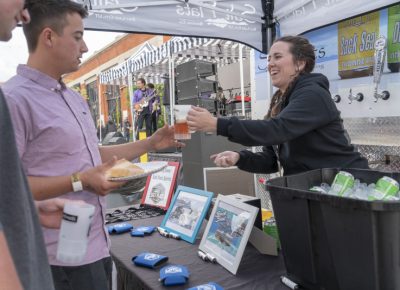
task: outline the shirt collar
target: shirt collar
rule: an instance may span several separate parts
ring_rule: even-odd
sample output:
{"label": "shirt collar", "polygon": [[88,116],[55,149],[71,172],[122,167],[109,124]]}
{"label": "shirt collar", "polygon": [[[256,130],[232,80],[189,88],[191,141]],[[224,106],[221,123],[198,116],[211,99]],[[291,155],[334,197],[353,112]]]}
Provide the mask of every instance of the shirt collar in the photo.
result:
{"label": "shirt collar", "polygon": [[20,64],[17,68],[17,74],[23,77],[31,80],[41,86],[49,90],[54,91],[61,91],[66,89],[66,86],[62,80],[57,80],[27,65]]}

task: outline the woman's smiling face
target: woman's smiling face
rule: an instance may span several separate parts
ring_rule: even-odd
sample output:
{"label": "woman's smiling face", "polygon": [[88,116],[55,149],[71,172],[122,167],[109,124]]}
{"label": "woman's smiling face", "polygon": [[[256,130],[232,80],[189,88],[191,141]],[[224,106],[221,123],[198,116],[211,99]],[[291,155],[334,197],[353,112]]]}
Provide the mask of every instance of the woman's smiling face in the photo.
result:
{"label": "woman's smiling face", "polygon": [[295,64],[293,54],[290,52],[291,44],[282,41],[278,41],[271,46],[270,51],[268,57],[268,71],[269,71],[273,86],[277,87],[283,92],[285,91],[290,83],[299,73],[304,67],[304,62],[300,62],[303,64]]}

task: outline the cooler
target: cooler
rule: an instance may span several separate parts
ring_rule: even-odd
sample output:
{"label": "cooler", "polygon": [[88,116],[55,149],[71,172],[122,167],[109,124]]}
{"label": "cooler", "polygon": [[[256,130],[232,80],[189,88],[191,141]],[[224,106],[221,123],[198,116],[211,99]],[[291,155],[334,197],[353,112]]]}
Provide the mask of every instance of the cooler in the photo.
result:
{"label": "cooler", "polygon": [[[366,201],[327,195],[309,191],[308,189],[323,182],[331,184],[339,169],[319,169],[296,175],[277,178],[269,181],[266,186],[269,191],[278,228],[287,274],[290,279],[306,289],[345,290],[378,290],[400,289],[400,202]],[[369,183],[374,183],[380,178],[385,175],[400,181],[400,173],[389,173],[367,170],[346,169],[362,182]]]}

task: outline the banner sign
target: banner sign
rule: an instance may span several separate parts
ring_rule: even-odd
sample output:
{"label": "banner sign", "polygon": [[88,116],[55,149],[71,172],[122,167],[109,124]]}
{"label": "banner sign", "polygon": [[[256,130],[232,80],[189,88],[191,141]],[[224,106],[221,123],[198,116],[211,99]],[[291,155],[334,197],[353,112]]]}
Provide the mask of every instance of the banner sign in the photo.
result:
{"label": "banner sign", "polygon": [[274,16],[279,24],[280,34],[283,35],[295,35],[303,33],[313,29],[327,25],[381,8],[387,6],[398,3],[398,0],[374,0],[372,1],[360,0],[292,0],[275,0]]}
{"label": "banner sign", "polygon": [[263,18],[262,0],[192,0],[188,1],[180,0],[171,1],[167,0],[153,0],[74,0],[88,8],[89,16],[85,21],[85,28],[96,30],[161,34],[228,39],[246,44],[260,50],[265,50],[263,26],[264,22]]}

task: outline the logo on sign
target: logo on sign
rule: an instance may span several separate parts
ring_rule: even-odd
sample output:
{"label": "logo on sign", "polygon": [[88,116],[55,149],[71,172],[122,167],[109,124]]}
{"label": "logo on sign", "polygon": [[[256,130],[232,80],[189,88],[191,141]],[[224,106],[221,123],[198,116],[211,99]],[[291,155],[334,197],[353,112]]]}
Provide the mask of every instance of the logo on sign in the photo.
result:
{"label": "logo on sign", "polygon": [[[211,25],[221,28],[245,27],[256,22],[252,20],[246,19],[246,16],[252,16],[256,14],[256,9],[253,5],[249,4],[233,5],[235,4],[230,5],[229,8],[225,5],[226,6],[221,6],[215,1],[210,1],[212,6],[218,9],[208,9],[200,7],[192,6],[188,3],[183,5],[176,5],[176,15],[185,17],[186,18],[179,20],[184,22],[189,25],[203,25],[199,24],[204,20],[204,24]],[[225,14],[222,10],[226,10]]]}

